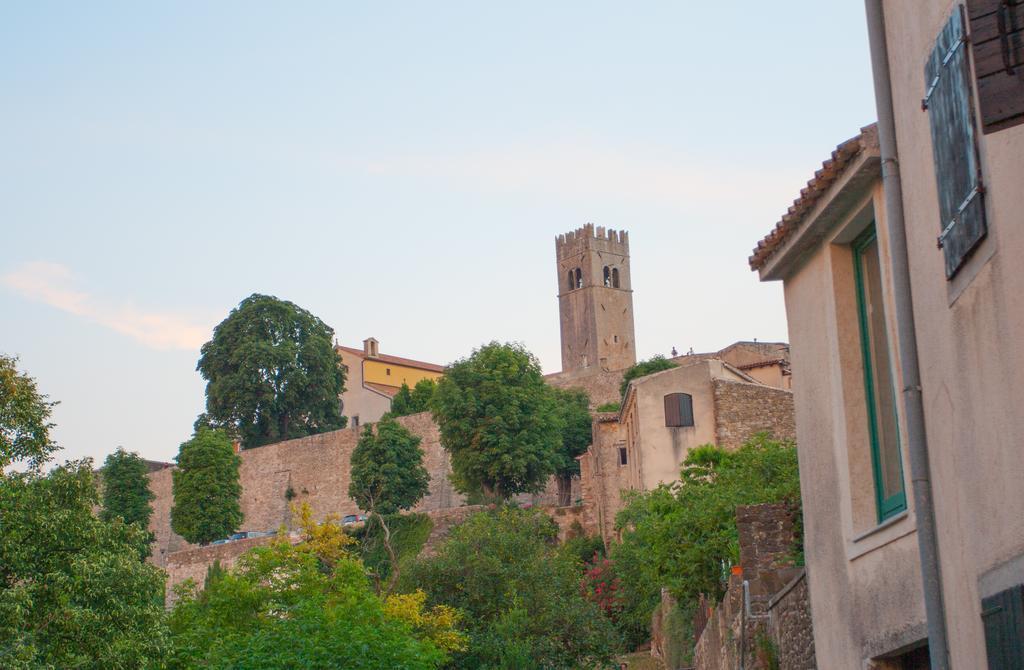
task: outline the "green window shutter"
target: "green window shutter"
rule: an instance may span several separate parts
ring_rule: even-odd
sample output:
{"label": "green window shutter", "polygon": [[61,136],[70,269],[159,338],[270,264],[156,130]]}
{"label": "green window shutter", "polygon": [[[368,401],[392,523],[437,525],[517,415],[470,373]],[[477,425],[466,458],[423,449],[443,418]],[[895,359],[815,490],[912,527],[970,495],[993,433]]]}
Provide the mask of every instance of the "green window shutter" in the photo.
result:
{"label": "green window shutter", "polygon": [[982,617],[985,634],[989,670],[1024,670],[1024,588],[1019,585],[982,600]]}
{"label": "green window shutter", "polygon": [[940,216],[938,241],[945,254],[946,278],[952,278],[971,252],[986,234],[983,188],[977,146],[964,11],[959,5],[940,33],[925,68],[926,94],[922,105],[929,113]]}

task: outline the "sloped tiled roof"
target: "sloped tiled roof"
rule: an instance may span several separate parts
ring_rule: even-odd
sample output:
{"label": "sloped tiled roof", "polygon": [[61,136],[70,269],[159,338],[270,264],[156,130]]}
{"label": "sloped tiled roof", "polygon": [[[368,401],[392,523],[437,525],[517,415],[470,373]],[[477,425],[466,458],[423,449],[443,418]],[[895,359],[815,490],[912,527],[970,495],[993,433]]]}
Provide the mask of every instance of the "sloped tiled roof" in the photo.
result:
{"label": "sloped tiled roof", "polygon": [[385,354],[379,354],[375,357],[368,357],[362,349],[338,345],[337,349],[357,356],[362,358],[400,365],[434,372],[443,373],[445,368],[441,365]]}
{"label": "sloped tiled roof", "polygon": [[805,216],[810,212],[833,184],[842,177],[846,169],[861,152],[869,145],[877,145],[877,124],[873,124],[861,129],[860,134],[840,144],[813,177],[771,232],[758,243],[749,259],[751,270],[758,271],[768,259],[802,224]]}

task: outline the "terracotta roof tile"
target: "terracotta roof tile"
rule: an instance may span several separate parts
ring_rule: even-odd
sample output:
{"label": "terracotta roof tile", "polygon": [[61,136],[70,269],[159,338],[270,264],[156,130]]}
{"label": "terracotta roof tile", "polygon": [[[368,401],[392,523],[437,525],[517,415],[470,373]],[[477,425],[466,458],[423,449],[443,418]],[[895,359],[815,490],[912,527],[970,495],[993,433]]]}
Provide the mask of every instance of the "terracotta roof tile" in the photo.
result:
{"label": "terracotta roof tile", "polygon": [[877,124],[872,124],[861,129],[860,134],[840,144],[813,177],[771,232],[758,243],[749,259],[749,264],[752,270],[759,270],[769,258],[803,222],[804,217],[817,204],[821,197],[844,173],[846,168],[861,152],[869,144],[877,144]]}

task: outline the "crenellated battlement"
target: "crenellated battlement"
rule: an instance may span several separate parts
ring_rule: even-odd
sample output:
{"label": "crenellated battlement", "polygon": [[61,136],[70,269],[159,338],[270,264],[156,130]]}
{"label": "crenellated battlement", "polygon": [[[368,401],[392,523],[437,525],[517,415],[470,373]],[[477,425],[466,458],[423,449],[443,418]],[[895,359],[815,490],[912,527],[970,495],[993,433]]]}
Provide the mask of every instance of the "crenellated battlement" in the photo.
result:
{"label": "crenellated battlement", "polygon": [[559,258],[579,253],[589,247],[599,247],[603,250],[617,252],[628,256],[629,243],[627,231],[619,231],[601,226],[596,226],[592,223],[587,223],[582,228],[556,236],[556,251]]}

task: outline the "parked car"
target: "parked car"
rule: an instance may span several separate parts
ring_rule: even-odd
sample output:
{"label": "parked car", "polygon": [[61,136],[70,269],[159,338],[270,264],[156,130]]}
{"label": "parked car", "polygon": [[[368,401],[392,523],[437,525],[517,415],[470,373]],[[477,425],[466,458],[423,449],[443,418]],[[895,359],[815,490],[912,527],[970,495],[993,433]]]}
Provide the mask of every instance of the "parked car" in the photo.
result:
{"label": "parked car", "polygon": [[366,515],[360,514],[345,515],[342,520],[342,525],[345,526],[365,522],[367,519]]}

